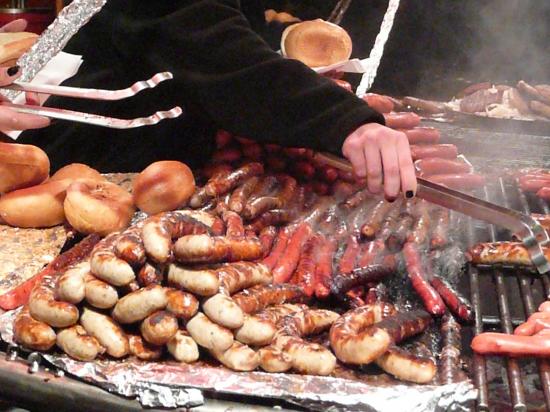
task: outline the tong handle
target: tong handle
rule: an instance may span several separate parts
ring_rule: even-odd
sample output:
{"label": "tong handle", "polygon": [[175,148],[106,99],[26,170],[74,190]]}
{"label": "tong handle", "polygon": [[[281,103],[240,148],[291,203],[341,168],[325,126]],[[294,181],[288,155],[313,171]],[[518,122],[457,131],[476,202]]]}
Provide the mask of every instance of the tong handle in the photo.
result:
{"label": "tong handle", "polygon": [[53,95],[77,98],[95,100],[119,100],[131,97],[144,90],[154,88],[160,83],[174,78],[171,72],[162,72],[156,74],[148,80],[138,81],[128,88],[116,90],[111,90],[84,88],[38,84],[23,82],[15,82],[12,84],[0,87],[0,88],[24,92],[32,92]]}
{"label": "tong handle", "polygon": [[146,117],[131,119],[122,119],[109,117],[93,114],[61,109],[28,105],[21,105],[9,103],[2,103],[2,106],[8,107],[12,110],[22,113],[38,115],[58,119],[100,126],[117,129],[126,129],[139,127],[153,125],[165,119],[176,118],[182,114],[182,109],[177,106],[167,111],[159,111],[150,116]]}

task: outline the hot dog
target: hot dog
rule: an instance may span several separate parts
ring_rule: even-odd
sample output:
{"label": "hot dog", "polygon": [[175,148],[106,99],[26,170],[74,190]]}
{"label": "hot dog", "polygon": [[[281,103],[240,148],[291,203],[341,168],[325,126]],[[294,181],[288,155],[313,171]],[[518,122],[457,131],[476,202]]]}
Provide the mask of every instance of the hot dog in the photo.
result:
{"label": "hot dog", "polygon": [[475,336],[471,343],[472,349],[477,353],[487,355],[491,354],[512,356],[517,357],[528,357],[532,356],[539,357],[546,357],[550,356],[550,339],[546,336],[530,336],[510,335],[502,333],[493,333],[489,332]]}
{"label": "hot dog", "polygon": [[21,310],[15,318],[14,327],[14,340],[25,347],[30,349],[48,351],[56,342],[56,332],[47,324],[37,320],[32,317],[27,305]]}
{"label": "hot dog", "polygon": [[231,172],[225,176],[216,176],[209,180],[205,187],[205,191],[208,196],[215,197],[223,195],[238,186],[250,177],[261,175],[264,171],[262,163],[252,162],[254,163],[249,163]]}
{"label": "hot dog", "polygon": [[176,288],[185,290],[201,296],[211,296],[217,293],[220,287],[220,282],[213,270],[205,269],[187,269],[181,266],[174,264],[170,264],[168,271],[168,284]]}
{"label": "hot dog", "polygon": [[77,321],[79,316],[79,312],[76,306],[66,302],[55,301],[55,284],[58,276],[52,275],[50,276],[45,276],[34,288],[30,295],[28,305],[31,316],[36,320],[44,322],[53,327],[66,327],[74,325]]}
{"label": "hot dog", "polygon": [[[522,243],[516,242],[495,242],[493,243],[480,243],[473,246],[467,251],[466,256],[471,263],[478,264],[499,264],[521,265],[528,266],[532,265],[531,259],[527,250]],[[543,252],[547,259],[550,259],[550,248],[543,247]]]}
{"label": "hot dog", "polygon": [[93,310],[89,308],[84,308],[80,320],[81,325],[83,326],[87,333],[97,339],[100,344],[104,347],[109,355],[116,358],[120,358],[126,356],[129,352],[129,347],[128,338],[120,327],[109,317]]}
{"label": "hot dog", "polygon": [[402,99],[402,103],[413,108],[413,109],[417,109],[427,113],[434,114],[442,113],[446,111],[446,108],[444,103],[428,100],[421,99],[409,96],[407,96]]}
{"label": "hot dog", "polygon": [[250,238],[234,239],[219,236],[213,237],[206,235],[188,235],[182,237],[177,240],[174,246],[174,253],[177,260],[184,263],[200,263],[233,262],[243,260],[254,260],[260,258],[262,254],[262,248],[258,238]]}
{"label": "hot dog", "polygon": [[314,293],[316,285],[315,284],[316,280],[315,275],[318,250],[321,241],[319,235],[313,235],[305,244],[296,269],[292,278],[292,282],[302,286],[304,291],[307,296],[312,296]]}
{"label": "hot dog", "polygon": [[84,261],[67,269],[57,280],[56,291],[56,298],[62,301],[74,304],[80,303],[85,298],[85,276],[90,270],[90,265],[89,261]]}
{"label": "hot dog", "polygon": [[386,126],[395,129],[411,129],[418,126],[420,123],[420,118],[417,114],[410,112],[398,112],[396,113],[385,113],[384,115]]}
{"label": "hot dog", "polygon": [[199,359],[199,352],[198,347],[196,343],[190,335],[186,331],[180,330],[168,341],[166,346],[171,355],[179,362],[192,363]]}
{"label": "hot dog", "polygon": [[394,105],[391,100],[384,96],[377,94],[371,93],[367,93],[362,99],[373,109],[381,113],[390,113],[394,109]]}
{"label": "hot dog", "polygon": [[472,167],[466,163],[460,160],[449,159],[433,157],[420,159],[415,162],[415,167],[421,176],[425,177],[435,175],[457,173],[469,173],[472,171]]}
{"label": "hot dog", "polygon": [[230,348],[224,351],[211,350],[212,355],[222,364],[230,369],[237,371],[251,371],[257,368],[260,363],[260,358],[258,354],[248,346],[238,342],[234,342]]}
{"label": "hot dog", "polygon": [[417,144],[422,143],[435,144],[439,142],[440,138],[440,132],[438,129],[431,127],[417,127],[410,129],[400,129],[401,132],[405,133],[407,137],[410,144]]}
{"label": "hot dog", "polygon": [[425,145],[411,145],[410,148],[412,157],[414,161],[419,159],[432,158],[437,158],[456,159],[458,155],[458,150],[456,146],[451,144],[427,144]]}
{"label": "hot dog", "polygon": [[448,174],[432,175],[427,178],[434,183],[440,184],[452,189],[459,190],[472,190],[480,188],[485,185],[485,178],[483,175],[472,173],[459,173],[455,174]]}
{"label": "hot dog", "polygon": [[95,359],[99,353],[103,353],[105,349],[100,344],[97,339],[89,335],[83,327],[79,325],[77,325],[64,329],[58,332],[56,342],[58,347],[62,349],[65,353],[76,360],[87,361],[91,361]]}
{"label": "hot dog", "polygon": [[176,317],[172,314],[166,311],[157,311],[145,318],[141,324],[140,330],[143,337],[149,344],[160,346],[165,344],[175,335],[178,330],[178,322]]}
{"label": "hot dog", "polygon": [[115,306],[112,313],[114,319],[119,322],[125,324],[141,321],[156,311],[164,309],[168,302],[167,296],[165,288],[158,285],[151,285],[129,294],[120,299]]}
{"label": "hot dog", "polygon": [[385,371],[391,374],[401,380],[417,383],[424,384],[433,380],[437,372],[437,367],[432,359],[416,356],[398,347],[393,345],[380,357],[376,361],[377,365],[381,367]]}
{"label": "hot dog", "polygon": [[90,265],[91,272],[98,278],[114,286],[123,286],[128,284],[135,279],[135,275],[133,269],[126,261],[119,258],[115,255],[113,245],[119,235],[118,233],[114,233],[107,236],[95,246],[91,254]]}
{"label": "hot dog", "polygon": [[232,298],[222,293],[219,293],[205,300],[202,304],[202,308],[204,312],[209,319],[218,324],[229,329],[236,329],[242,327],[244,320],[244,314],[242,310],[232,299]]}

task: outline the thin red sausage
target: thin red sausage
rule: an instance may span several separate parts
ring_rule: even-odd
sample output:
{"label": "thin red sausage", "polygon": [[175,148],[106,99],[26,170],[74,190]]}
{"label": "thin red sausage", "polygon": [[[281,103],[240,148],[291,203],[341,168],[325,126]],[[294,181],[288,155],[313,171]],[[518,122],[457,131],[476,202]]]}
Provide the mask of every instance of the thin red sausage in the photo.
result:
{"label": "thin red sausage", "polygon": [[290,238],[283,254],[273,270],[273,277],[274,283],[284,283],[289,280],[297,266],[303,245],[307,240],[311,233],[311,227],[306,223],[301,223],[296,229]]}
{"label": "thin red sausage", "polygon": [[458,150],[456,146],[452,144],[437,144],[431,145],[425,144],[427,145],[411,145],[410,147],[413,160],[428,158],[434,158],[432,157],[440,158],[455,159],[458,155]]}
{"label": "thin red sausage", "polygon": [[419,174],[424,177],[434,175],[456,173],[468,173],[472,171],[472,167],[468,164],[460,160],[438,158],[435,157],[431,158],[426,158],[415,161],[415,167]]}
{"label": "thin red sausage", "polygon": [[417,114],[410,112],[398,112],[396,113],[388,113],[384,115],[386,126],[395,129],[411,129],[418,126],[420,123],[420,118]]}
{"label": "thin red sausage", "polygon": [[339,273],[349,273],[357,266],[355,265],[360,247],[356,237],[352,235],[348,238],[345,251],[340,260],[339,267]]}
{"label": "thin red sausage", "polygon": [[280,230],[275,240],[274,246],[271,250],[270,254],[265,258],[261,261],[272,270],[278,262],[285,250],[289,240],[290,236],[290,228],[285,228],[282,230]]}
{"label": "thin red sausage", "polygon": [[330,287],[333,271],[332,272],[333,257],[336,250],[337,244],[334,239],[327,239],[326,237],[322,237],[321,241],[321,245],[319,249],[319,257],[316,272],[316,287],[315,294],[317,298],[326,298],[330,292]]}
{"label": "thin red sausage", "polygon": [[483,175],[471,173],[459,173],[455,174],[447,174],[433,175],[426,178],[434,183],[443,185],[451,189],[460,190],[472,190],[480,188],[485,185],[485,178]]}
{"label": "thin red sausage", "polygon": [[439,142],[441,136],[439,130],[433,127],[415,127],[411,129],[399,129],[399,131],[405,133],[408,139],[410,144],[415,144],[424,143],[435,144]]}

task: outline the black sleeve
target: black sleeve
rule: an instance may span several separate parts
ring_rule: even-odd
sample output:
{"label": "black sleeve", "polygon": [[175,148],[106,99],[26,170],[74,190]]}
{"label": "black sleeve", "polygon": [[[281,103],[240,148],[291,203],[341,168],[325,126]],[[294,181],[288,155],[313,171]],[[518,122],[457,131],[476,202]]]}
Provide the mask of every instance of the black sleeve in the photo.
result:
{"label": "black sleeve", "polygon": [[154,16],[132,7],[127,7],[126,21],[116,29],[114,39],[124,39],[124,43],[117,46],[131,64],[140,61],[155,71],[171,70],[175,75],[174,89],[182,95],[182,99],[198,103],[218,126],[236,134],[288,146],[303,146],[340,153],[342,143],[348,134],[364,123],[373,122],[384,123],[383,116],[369,108],[362,100],[320,76],[299,62],[284,59],[270,48],[252,29],[239,7],[239,1],[204,0],[180,1],[155,2]]}

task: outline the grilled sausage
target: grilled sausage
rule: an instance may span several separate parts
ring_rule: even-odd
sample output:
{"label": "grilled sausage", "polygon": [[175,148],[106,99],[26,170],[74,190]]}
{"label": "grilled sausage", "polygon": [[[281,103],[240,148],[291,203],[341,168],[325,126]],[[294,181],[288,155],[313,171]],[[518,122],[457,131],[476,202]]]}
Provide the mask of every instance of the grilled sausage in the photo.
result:
{"label": "grilled sausage", "polygon": [[[522,243],[516,242],[495,242],[491,243],[479,243],[470,248],[467,252],[466,255],[469,261],[475,264],[486,264],[490,265],[501,264],[531,266],[532,264],[531,259],[527,250]],[[550,248],[543,247],[543,252],[547,259],[550,259]]]}
{"label": "grilled sausage", "polygon": [[197,344],[193,339],[186,331],[182,330],[178,330],[174,336],[169,340],[166,346],[169,352],[177,361],[187,363],[192,363],[198,360],[199,356],[199,352]]}
{"label": "grilled sausage", "polygon": [[188,320],[194,316],[198,312],[199,303],[195,296],[189,293],[178,290],[171,289],[166,292],[167,297],[167,301],[166,310],[173,314],[179,319]]}
{"label": "grilled sausage", "polygon": [[234,302],[241,307],[244,313],[251,314],[256,313],[265,308],[272,305],[277,305],[285,303],[299,303],[305,301],[305,295],[303,290],[299,285],[283,284],[276,285],[259,285],[242,291],[232,296]]}
{"label": "grilled sausage", "polygon": [[168,284],[178,289],[182,289],[201,296],[211,296],[217,293],[220,287],[220,282],[215,272],[210,269],[187,269],[176,264],[170,264],[168,271]]}
{"label": "grilled sausage", "polygon": [[431,382],[437,373],[437,367],[432,359],[415,356],[396,346],[391,346],[383,355],[376,359],[376,362],[383,370],[401,380],[422,384]]}
{"label": "grilled sausage", "polygon": [[442,248],[448,244],[449,221],[450,217],[449,210],[441,208],[437,208],[433,213],[433,227],[431,235],[430,244],[430,249],[438,249]]}
{"label": "grilled sausage", "polygon": [[420,159],[431,158],[435,158],[456,159],[458,155],[458,150],[456,146],[451,144],[427,144],[425,145],[411,145],[410,148],[412,157],[414,161]]}
{"label": "grilled sausage", "polygon": [[230,369],[237,371],[251,371],[257,368],[260,363],[260,358],[258,354],[248,346],[238,342],[233,342],[232,346],[228,349],[224,351],[219,351],[211,350],[210,353],[222,364]]}
{"label": "grilled sausage", "polygon": [[158,360],[162,356],[163,350],[162,346],[158,346],[152,345],[143,339],[143,337],[139,335],[128,335],[129,347],[129,353],[139,359],[147,361]]}
{"label": "grilled sausage", "polygon": [[14,338],[16,342],[30,349],[45,351],[49,350],[56,342],[56,333],[48,324],[34,319],[31,315],[28,306],[24,306],[22,310],[18,314],[15,319],[14,326]]}
{"label": "grilled sausage", "polygon": [[157,311],[145,318],[141,324],[140,330],[143,337],[149,344],[160,346],[165,344],[175,335],[178,330],[178,322],[176,317],[172,314],[166,311]]}
{"label": "grilled sausage", "polygon": [[466,298],[462,295],[444,279],[433,274],[430,282],[431,284],[444,301],[447,307],[462,320],[467,322],[472,321],[474,313],[473,308]]}
{"label": "grilled sausage", "polygon": [[406,134],[409,144],[417,144],[422,143],[435,144],[439,142],[440,138],[440,133],[438,129],[431,127],[417,127],[410,129],[404,129],[398,130]]}
{"label": "grilled sausage", "polygon": [[446,110],[445,104],[440,102],[422,99],[417,98],[409,96],[407,96],[402,99],[402,103],[405,105],[424,112],[432,114],[444,113]]}
{"label": "grilled sausage", "polygon": [[239,238],[243,236],[245,231],[241,217],[236,213],[232,211],[228,210],[222,214],[222,218],[226,225],[226,236],[232,238]]}
{"label": "grilled sausage", "polygon": [[291,369],[293,365],[292,358],[289,354],[282,350],[273,346],[267,346],[258,350],[258,354],[260,358],[260,366],[264,371],[272,373],[280,373],[285,372]]}
{"label": "grilled sausage", "polygon": [[496,355],[504,355],[516,357],[546,357],[550,356],[550,339],[546,335],[538,336],[530,336],[510,335],[502,333],[496,333],[488,332],[475,336],[471,343],[472,349],[477,353],[485,355],[495,354]]}
{"label": "grilled sausage", "polygon": [[371,108],[381,113],[389,113],[394,109],[394,105],[391,99],[385,96],[377,94],[371,93],[366,93],[362,98]]}
{"label": "grilled sausage", "polygon": [[321,237],[321,243],[318,254],[318,260],[315,275],[315,294],[317,298],[326,298],[329,294],[329,290],[333,272],[332,268],[333,264],[333,257],[337,247],[337,242],[332,239],[326,239],[325,237]]}
{"label": "grilled sausage", "polygon": [[434,175],[458,173],[468,173],[472,172],[472,166],[458,159],[449,159],[433,157],[425,158],[415,161],[415,167],[421,176],[425,177]]}
{"label": "grilled sausage", "polygon": [[235,329],[241,327],[244,321],[244,315],[242,309],[228,296],[219,292],[218,294],[208,298],[202,304],[203,311],[209,319],[216,323],[229,329]]}
{"label": "grilled sausage", "polygon": [[243,210],[246,203],[248,199],[254,190],[260,180],[259,176],[253,176],[244,182],[243,184],[233,191],[229,201],[229,206],[230,210],[240,214]]}
{"label": "grilled sausage", "polygon": [[197,344],[207,349],[222,352],[230,348],[233,343],[233,334],[227,329],[209,320],[203,313],[199,312],[187,323],[187,330]]}
{"label": "grilled sausage", "polygon": [[105,349],[100,344],[96,338],[88,334],[84,328],[80,325],[76,325],[71,327],[63,329],[57,333],[57,338],[56,342],[58,347],[62,349],[65,353],[76,360],[87,361],[91,361],[95,359],[99,353],[103,353]]}
{"label": "grilled sausage", "polygon": [[128,284],[136,278],[133,270],[129,263],[117,257],[114,252],[114,248],[113,244],[119,236],[119,233],[112,233],[97,244],[91,254],[90,265],[91,272],[98,278],[114,286],[123,286]]}
{"label": "grilled sausage", "polygon": [[225,264],[214,270],[220,282],[220,292],[231,295],[243,289],[258,285],[263,285],[271,283],[273,278],[270,270],[265,264],[257,262],[237,262],[235,263]]}
{"label": "grilled sausage", "polygon": [[392,208],[392,204],[383,200],[379,201],[377,205],[369,211],[366,217],[365,222],[360,229],[361,235],[364,239],[373,240],[377,233],[380,229],[384,220],[384,218],[391,209]]}
{"label": "grilled sausage", "polygon": [[167,296],[165,288],[158,285],[151,285],[129,294],[120,299],[115,306],[112,313],[115,320],[121,323],[126,324],[141,321],[156,311],[164,309],[168,302]]}
{"label": "grilled sausage", "polygon": [[43,277],[39,283],[34,287],[30,295],[28,306],[30,313],[34,319],[44,322],[53,327],[66,327],[74,325],[77,321],[79,316],[79,312],[76,306],[66,302],[60,302],[55,300],[55,293],[54,289],[57,276],[53,275]]}
{"label": "grilled sausage", "polygon": [[300,254],[303,246],[311,234],[311,226],[307,223],[304,222],[298,225],[298,226],[290,238],[282,257],[274,268],[273,271],[273,279],[274,283],[283,283],[288,281],[292,275],[299,261]]}
{"label": "grilled sausage", "polygon": [[394,113],[388,113],[384,114],[385,122],[386,126],[395,129],[411,129],[418,126],[420,123],[420,118],[417,114],[410,112],[398,112]]}
{"label": "grilled sausage", "polygon": [[262,263],[268,267],[271,271],[274,268],[283,254],[287,246],[290,236],[290,228],[286,227],[279,231],[277,237],[275,238],[274,245],[269,255],[262,260]]}
{"label": "grilled sausage", "polygon": [[263,165],[261,163],[253,162],[245,165],[240,168],[233,171],[224,176],[217,176],[209,180],[205,186],[205,191],[208,196],[215,197],[223,195],[238,186],[251,177],[260,175],[264,173]]}
{"label": "grilled sausage", "polygon": [[126,356],[129,352],[129,347],[128,338],[120,327],[109,317],[93,310],[89,308],[84,308],[80,320],[81,324],[88,334],[97,339],[101,346],[105,348],[107,353],[112,357],[119,358]]}
{"label": "grilled sausage", "polygon": [[349,273],[339,274],[334,277],[331,284],[331,293],[335,296],[339,297],[355,287],[372,283],[376,283],[386,277],[395,273],[395,269],[384,265],[374,264],[367,266],[358,268]]}
{"label": "grilled sausage", "polygon": [[434,183],[440,184],[452,189],[459,190],[472,190],[480,188],[485,185],[485,178],[483,175],[472,173],[458,173],[454,174],[450,174],[430,175],[427,179]]}
{"label": "grilled sausage", "polygon": [[142,266],[137,275],[137,281],[140,286],[143,287],[155,284],[161,284],[163,280],[164,276],[163,269],[165,268],[154,265],[147,262]]}
{"label": "grilled sausage", "polygon": [[115,306],[119,298],[117,290],[111,285],[96,278],[89,272],[85,277],[85,298],[87,303],[94,307],[102,309],[107,309]]}
{"label": "grilled sausage", "polygon": [[85,276],[90,270],[90,263],[87,260],[69,268],[58,278],[56,289],[56,298],[62,301],[74,304],[78,304],[84,299],[85,293],[85,284],[84,280]]}
{"label": "grilled sausage", "polygon": [[227,237],[213,237],[206,235],[190,235],[179,238],[175,244],[174,249],[175,256],[178,261],[185,263],[202,263],[233,262],[243,260],[254,260],[260,258],[262,254],[261,244],[257,238],[232,239]]}
{"label": "grilled sausage", "polygon": [[137,224],[128,228],[121,233],[114,242],[114,252],[117,257],[124,260],[134,267],[142,266],[145,262],[146,256],[145,250],[141,236],[142,224]]}

